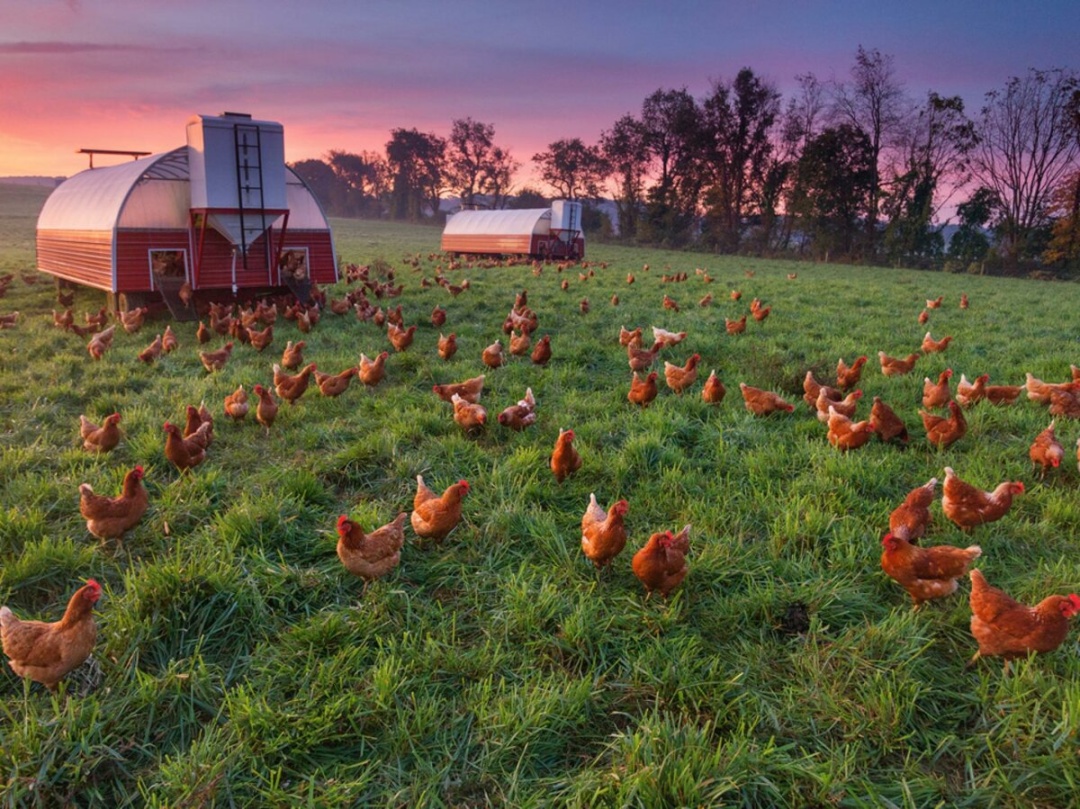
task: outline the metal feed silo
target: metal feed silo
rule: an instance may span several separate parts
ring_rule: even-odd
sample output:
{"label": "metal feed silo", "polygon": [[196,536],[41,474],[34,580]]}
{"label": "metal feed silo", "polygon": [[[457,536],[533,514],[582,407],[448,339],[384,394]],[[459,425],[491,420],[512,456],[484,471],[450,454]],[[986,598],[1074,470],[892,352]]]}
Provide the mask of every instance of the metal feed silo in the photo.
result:
{"label": "metal feed silo", "polygon": [[[194,115],[187,124],[187,139],[192,215],[205,217],[205,223],[223,235],[237,250],[246,265],[248,250],[275,221],[287,212],[283,127],[277,122],[254,120],[249,114],[226,112],[218,116]],[[270,240],[264,239],[261,244],[268,245]]]}

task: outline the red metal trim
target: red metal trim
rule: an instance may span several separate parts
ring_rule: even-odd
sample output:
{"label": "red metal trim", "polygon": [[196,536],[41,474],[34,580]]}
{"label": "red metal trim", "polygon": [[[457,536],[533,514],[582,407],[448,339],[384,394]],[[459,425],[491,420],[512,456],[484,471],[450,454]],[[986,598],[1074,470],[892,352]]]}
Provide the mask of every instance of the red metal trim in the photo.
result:
{"label": "red metal trim", "polygon": [[[199,229],[198,240],[198,246],[192,264],[192,289],[200,289],[200,279],[203,261],[206,231],[208,224],[208,218],[205,212],[203,212],[201,224]],[[195,224],[195,218],[198,212],[194,209],[189,209],[189,229],[194,230]]]}
{"label": "red metal trim", "polygon": [[[281,281],[280,274],[280,262],[287,230],[288,229],[289,211],[286,210],[279,237],[277,247],[273,259],[273,267],[268,268],[268,284],[274,285],[273,273],[278,272],[276,285],[280,285]],[[308,272],[310,277],[311,271],[309,255]],[[268,230],[272,233],[272,225]]]}
{"label": "red metal trim", "polygon": [[214,208],[192,208],[191,211],[197,213],[205,213],[237,214],[244,212],[245,214],[254,212],[268,215],[279,216],[289,214],[290,208],[273,208],[261,209],[212,207]]}

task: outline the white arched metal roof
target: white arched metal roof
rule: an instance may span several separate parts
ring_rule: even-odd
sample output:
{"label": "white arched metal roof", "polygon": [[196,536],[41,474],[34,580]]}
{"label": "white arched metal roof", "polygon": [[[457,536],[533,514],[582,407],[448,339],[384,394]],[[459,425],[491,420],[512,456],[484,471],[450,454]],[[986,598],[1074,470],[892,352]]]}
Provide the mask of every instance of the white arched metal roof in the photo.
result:
{"label": "white arched metal roof", "polygon": [[542,209],[496,210],[473,210],[461,211],[453,215],[447,220],[444,230],[444,235],[480,234],[487,235],[510,235],[537,234],[544,235],[550,233],[551,208]]}
{"label": "white arched metal roof", "polygon": [[[38,231],[112,231],[119,228],[187,228],[191,196],[187,145],[170,151],[113,166],[86,170],[66,180],[51,193],[40,212],[37,225]],[[298,175],[286,166],[286,200],[290,210],[289,229],[326,230],[329,226],[319,203]]]}
{"label": "white arched metal roof", "polygon": [[[111,231],[116,227],[126,201],[134,186],[160,162],[174,162],[177,152],[183,151],[186,164],[186,146],[180,149],[113,166],[86,170],[66,180],[51,193],[39,214],[37,230],[58,230]],[[183,173],[186,178],[186,165]]]}

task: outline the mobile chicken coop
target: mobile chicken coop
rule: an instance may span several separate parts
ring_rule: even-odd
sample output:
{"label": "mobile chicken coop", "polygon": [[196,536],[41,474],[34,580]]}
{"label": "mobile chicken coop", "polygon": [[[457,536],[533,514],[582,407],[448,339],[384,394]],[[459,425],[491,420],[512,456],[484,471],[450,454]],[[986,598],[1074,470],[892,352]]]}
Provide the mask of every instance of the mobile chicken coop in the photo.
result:
{"label": "mobile chicken coop", "polygon": [[319,203],[300,177],[285,165],[283,129],[279,123],[255,120],[247,114],[225,113],[219,116],[195,115],[187,123],[187,144],[171,151],[104,168],[91,168],[66,180],[49,196],[38,218],[36,242],[38,269],[64,280],[109,292],[111,305],[123,309],[162,298],[177,318],[195,316],[184,300],[189,296],[255,293],[286,285],[305,300],[311,283],[334,283],[337,279],[337,264],[331,230]]}
{"label": "mobile chicken coop", "polygon": [[462,210],[449,217],[442,234],[441,250],[452,253],[475,254],[526,255],[539,259],[580,259],[584,257],[585,242],[581,224],[581,202],[556,199],[549,208],[513,210]]}

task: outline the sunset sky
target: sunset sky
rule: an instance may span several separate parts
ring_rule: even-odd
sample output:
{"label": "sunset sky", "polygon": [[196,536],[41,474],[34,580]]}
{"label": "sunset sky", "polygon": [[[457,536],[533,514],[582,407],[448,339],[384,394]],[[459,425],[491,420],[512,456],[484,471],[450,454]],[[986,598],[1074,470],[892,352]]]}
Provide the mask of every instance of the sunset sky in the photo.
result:
{"label": "sunset sky", "polygon": [[184,143],[186,119],[194,113],[246,112],[284,124],[287,161],[322,157],[329,149],[382,151],[392,128],[403,127],[447,135],[452,119],[467,117],[495,125],[496,140],[522,162],[526,180],[532,155],[560,137],[579,137],[590,144],[621,115],[640,112],[642,99],[657,89],[685,87],[700,98],[715,78],[729,78],[746,65],[788,93],[798,73],[812,72],[822,79],[846,79],[858,45],[894,56],[896,72],[910,95],[922,99],[928,90],[963,96],[974,114],[988,91],[1030,68],[1079,67],[1080,2],[1049,0],[1037,3],[939,0],[802,2],[586,0],[580,3],[452,0],[317,0],[302,3],[279,0],[66,0],[0,0],[0,175],[70,175],[87,167],[80,147],[165,151]]}

